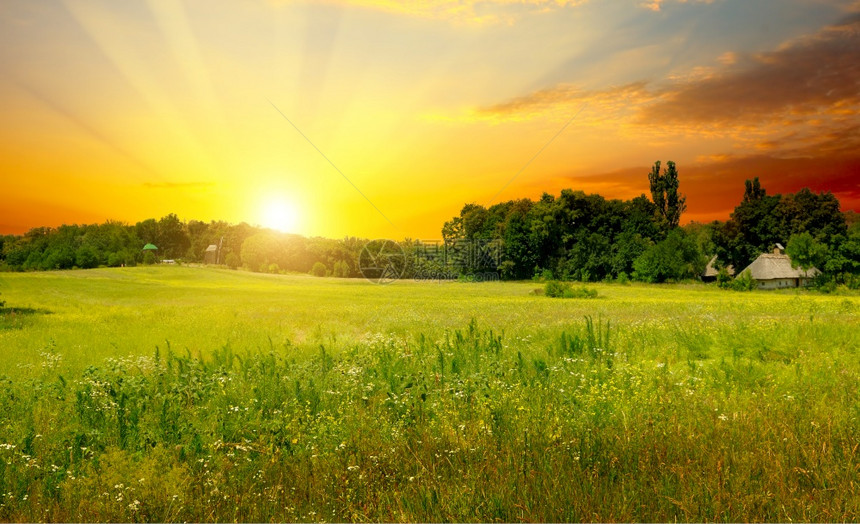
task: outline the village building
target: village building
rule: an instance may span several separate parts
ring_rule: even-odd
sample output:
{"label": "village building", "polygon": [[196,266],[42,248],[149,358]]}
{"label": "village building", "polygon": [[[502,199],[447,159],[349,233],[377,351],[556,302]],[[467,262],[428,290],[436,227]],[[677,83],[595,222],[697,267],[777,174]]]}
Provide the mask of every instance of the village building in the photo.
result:
{"label": "village building", "polygon": [[809,285],[814,277],[821,272],[813,267],[807,270],[792,267],[790,257],[786,255],[782,245],[777,244],[772,253],[763,253],[741,273],[748,273],[755,282],[758,289],[772,289],[802,287]]}
{"label": "village building", "polygon": [[210,244],[206,249],[204,253],[204,263],[209,264],[218,264],[218,246],[214,244]]}
{"label": "village building", "polygon": [[[716,267],[717,260],[717,256],[715,254],[709,261],[705,269],[701,275],[702,282],[712,282],[716,281],[719,271]],[[734,276],[735,272],[732,264],[725,267],[726,271],[729,276]]]}

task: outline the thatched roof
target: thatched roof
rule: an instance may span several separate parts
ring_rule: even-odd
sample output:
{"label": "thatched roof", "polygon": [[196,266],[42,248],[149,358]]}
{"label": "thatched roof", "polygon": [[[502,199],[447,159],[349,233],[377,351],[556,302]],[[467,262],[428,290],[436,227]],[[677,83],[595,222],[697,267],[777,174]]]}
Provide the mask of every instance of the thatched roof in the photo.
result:
{"label": "thatched roof", "polygon": [[[720,271],[716,269],[715,265],[717,261],[717,257],[715,254],[709,261],[702,275],[703,278],[716,278]],[[728,274],[734,276],[734,267],[730,265],[725,267]]]}
{"label": "thatched roof", "polygon": [[792,268],[790,258],[783,254],[763,253],[742,272],[749,272],[751,277],[755,280],[789,279],[798,278],[811,278],[820,273],[819,270],[813,267],[806,271],[799,268]]}

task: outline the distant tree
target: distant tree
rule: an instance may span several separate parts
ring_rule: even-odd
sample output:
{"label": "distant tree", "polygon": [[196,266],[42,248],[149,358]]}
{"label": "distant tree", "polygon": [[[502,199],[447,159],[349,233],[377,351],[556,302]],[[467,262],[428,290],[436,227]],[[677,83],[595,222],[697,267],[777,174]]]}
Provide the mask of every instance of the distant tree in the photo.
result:
{"label": "distant tree", "polygon": [[315,262],[311,270],[311,274],[318,277],[322,277],[326,276],[328,270],[326,266],[321,262]]}
{"label": "distant tree", "polygon": [[697,277],[705,267],[704,258],[700,252],[695,239],[686,234],[680,228],[670,232],[666,239],[650,247],[634,261],[634,278],[641,281],[658,283],[673,280],[677,281]]}
{"label": "distant tree", "polygon": [[83,269],[96,268],[99,264],[99,260],[94,250],[88,246],[82,246],[77,251],[75,255],[75,262],[78,267]]}
{"label": "distant tree", "polygon": [[673,229],[679,225],[681,216],[686,209],[686,196],[679,193],[679,178],[675,163],[671,161],[667,161],[667,167],[660,173],[661,161],[656,161],[649,175],[650,188],[653,202],[657,208],[659,214],[668,229]]}
{"label": "distant tree", "polygon": [[226,254],[225,260],[225,264],[231,269],[236,269],[240,266],[241,262],[239,256],[235,253],[231,252]]}
{"label": "distant tree", "polygon": [[156,244],[164,258],[178,258],[184,255],[188,250],[191,245],[190,240],[183,224],[175,214],[169,214],[159,220],[157,230],[158,236]]}
{"label": "distant tree", "polygon": [[350,270],[349,266],[346,262],[342,261],[336,261],[333,267],[333,273],[332,273],[334,277],[344,278],[348,278],[350,275]]}

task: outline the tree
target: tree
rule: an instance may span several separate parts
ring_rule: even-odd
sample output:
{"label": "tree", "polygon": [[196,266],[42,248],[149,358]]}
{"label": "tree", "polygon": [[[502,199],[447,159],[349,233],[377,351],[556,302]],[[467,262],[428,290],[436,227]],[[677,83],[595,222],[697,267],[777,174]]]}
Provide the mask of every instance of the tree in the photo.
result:
{"label": "tree", "polygon": [[692,237],[686,234],[680,228],[670,232],[666,239],[651,246],[634,261],[635,278],[648,282],[664,282],[668,280],[680,280],[697,277],[705,267],[704,259],[699,250],[696,240]]}
{"label": "tree", "polygon": [[318,277],[322,277],[326,276],[328,270],[327,269],[326,265],[321,262],[317,262],[312,266],[311,274]]}
{"label": "tree", "polygon": [[93,249],[88,246],[83,246],[78,249],[75,256],[76,264],[79,268],[86,269],[95,268],[100,264],[97,256]]}
{"label": "tree", "polygon": [[791,260],[792,267],[799,268],[806,271],[816,266],[824,267],[825,258],[827,254],[827,247],[821,243],[817,242],[809,232],[803,232],[803,233],[792,235],[786,247],[786,252]]}
{"label": "tree", "polygon": [[653,201],[662,220],[668,229],[673,229],[679,225],[681,216],[686,209],[686,196],[679,193],[679,178],[675,163],[671,161],[667,161],[667,167],[660,173],[661,161],[656,161],[649,175],[650,189]]}
{"label": "tree", "polygon": [[180,257],[186,253],[191,245],[188,235],[185,230],[184,225],[176,215],[171,213],[159,220],[157,229],[158,233],[158,240],[156,244],[165,258],[176,258]]}

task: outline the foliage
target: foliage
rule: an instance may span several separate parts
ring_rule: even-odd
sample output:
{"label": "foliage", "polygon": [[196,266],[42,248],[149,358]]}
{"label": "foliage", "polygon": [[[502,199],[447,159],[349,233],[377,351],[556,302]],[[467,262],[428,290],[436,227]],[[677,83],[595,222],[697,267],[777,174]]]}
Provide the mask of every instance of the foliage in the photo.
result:
{"label": "foliage", "polygon": [[316,262],[313,266],[311,270],[311,274],[318,277],[325,277],[328,271],[325,265],[321,262]]}
{"label": "foliage", "polygon": [[465,205],[459,216],[453,218],[443,226],[443,235],[448,243],[461,242],[500,241],[502,246],[502,258],[494,268],[486,265],[468,269],[472,271],[499,271],[504,280],[534,279],[536,267],[564,280],[599,281],[609,277],[613,278],[622,272],[631,273],[633,261],[647,248],[650,239],[657,237],[658,229],[655,220],[655,206],[643,195],[630,201],[608,200],[599,195],[588,195],[582,192],[566,189],[557,197],[545,193],[537,202],[526,200],[503,202],[487,208],[473,204]]}
{"label": "foliage", "polygon": [[241,258],[235,253],[231,252],[226,255],[225,260],[225,264],[228,268],[233,269],[237,269],[241,264]]}
{"label": "foliage", "polygon": [[665,240],[651,246],[634,261],[635,278],[644,282],[659,283],[671,280],[678,281],[697,277],[705,267],[705,261],[694,238],[689,236],[681,230],[675,229],[669,233]]}
{"label": "foliage", "polygon": [[334,264],[332,272],[332,276],[339,278],[346,278],[350,277],[350,271],[349,266],[346,262],[342,260],[337,260]]}
{"label": "foliage", "polygon": [[749,271],[742,271],[737,277],[730,281],[725,283],[724,287],[737,291],[753,291],[756,287],[756,283]]}
{"label": "foliage", "polygon": [[786,247],[786,253],[790,258],[792,263],[792,267],[799,268],[805,271],[819,265],[823,267],[827,254],[827,248],[823,245],[815,240],[809,232],[805,232],[792,235]]}
{"label": "foliage", "polygon": [[808,233],[815,241],[829,247],[834,254],[839,252],[840,246],[845,240],[846,224],[844,215],[840,212],[838,200],[829,192],[817,194],[805,188],[793,194],[769,196],[756,178],[745,182],[745,191],[742,201],[734,210],[729,221],[714,228],[713,241],[720,259],[733,265],[738,270],[745,268],[760,254],[771,250],[776,243],[786,245],[793,235]]}
{"label": "foliage", "polygon": [[657,160],[648,176],[652,198],[661,221],[667,229],[673,229],[679,225],[681,216],[686,209],[686,196],[679,194],[679,180],[678,173],[674,161],[669,161],[661,174],[660,168],[662,163]]}
{"label": "foliage", "polygon": [[554,298],[596,298],[598,294],[597,290],[583,286],[574,288],[571,283],[551,280],[545,283],[543,295]]}

